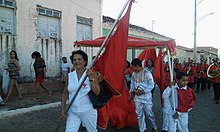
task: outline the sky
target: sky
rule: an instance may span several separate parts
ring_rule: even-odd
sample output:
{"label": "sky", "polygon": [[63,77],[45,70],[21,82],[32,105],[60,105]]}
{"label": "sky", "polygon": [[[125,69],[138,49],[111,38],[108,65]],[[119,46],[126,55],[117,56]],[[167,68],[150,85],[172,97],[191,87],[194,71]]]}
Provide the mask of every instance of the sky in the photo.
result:
{"label": "sky", "polygon": [[[130,24],[131,24],[143,27],[147,29],[168,37],[175,39],[176,44],[182,46],[190,48],[194,48],[194,14],[195,0],[137,0],[132,6],[130,18]],[[219,40],[220,36],[220,13],[219,0],[197,0],[197,4],[196,6],[197,10],[196,13],[197,23],[196,44],[198,47],[203,46],[210,46],[215,48],[220,49],[220,44]],[[103,15],[111,17],[116,19],[121,11],[127,0],[103,0]],[[206,15],[210,13],[212,15]]]}

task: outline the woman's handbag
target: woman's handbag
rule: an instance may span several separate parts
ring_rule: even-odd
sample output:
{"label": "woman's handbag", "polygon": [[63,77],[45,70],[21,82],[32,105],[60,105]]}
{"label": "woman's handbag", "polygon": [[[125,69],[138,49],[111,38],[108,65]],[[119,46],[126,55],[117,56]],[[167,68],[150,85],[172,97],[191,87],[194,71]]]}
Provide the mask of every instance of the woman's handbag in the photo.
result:
{"label": "woman's handbag", "polygon": [[103,80],[99,82],[100,90],[100,91],[99,95],[95,95],[91,89],[89,93],[88,93],[91,100],[93,104],[93,108],[96,109],[98,109],[102,107],[111,99],[113,95],[120,95],[120,93],[111,86],[109,82],[105,79],[103,79]]}
{"label": "woman's handbag", "polygon": [[3,78],[2,89],[5,94],[7,94],[8,90],[9,82],[10,81],[9,72],[5,70],[3,73]]}

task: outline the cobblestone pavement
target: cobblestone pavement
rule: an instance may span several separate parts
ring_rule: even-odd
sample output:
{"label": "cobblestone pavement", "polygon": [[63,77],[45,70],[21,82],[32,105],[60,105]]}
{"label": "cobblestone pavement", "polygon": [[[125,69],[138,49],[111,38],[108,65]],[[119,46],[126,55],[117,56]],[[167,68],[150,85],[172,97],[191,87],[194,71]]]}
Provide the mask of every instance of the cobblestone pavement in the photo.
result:
{"label": "cobblestone pavement", "polygon": [[[57,107],[55,108],[51,108],[38,111],[33,111],[29,113],[24,114],[11,117],[1,118],[0,119],[0,132],[54,132],[60,120],[59,116],[60,110],[61,109]],[[211,89],[207,90],[203,93],[196,93],[197,99],[195,105],[195,106],[189,114],[189,128],[190,132],[219,132],[220,130],[220,104],[216,104],[213,100],[213,90]],[[156,121],[157,126],[159,131],[161,130],[162,122],[162,112],[159,99],[159,90],[157,89],[155,90],[154,101],[154,105],[153,109],[155,113]],[[136,127],[130,127],[119,130],[115,129],[114,127],[109,125],[109,126],[105,132],[118,132],[116,131],[125,132],[138,132],[138,128]],[[61,95],[60,91],[56,91],[56,93],[54,93],[54,98],[48,98],[48,100],[45,96],[45,101],[40,102],[43,104],[46,103],[49,103],[49,101],[55,101],[60,100],[60,95]],[[61,126],[58,132],[63,132],[65,129],[65,122],[61,124]],[[99,132],[104,132],[104,130],[99,130]],[[149,126],[150,129],[149,124],[147,120],[148,128]],[[34,103],[30,103],[31,106]],[[25,106],[27,105],[23,104],[25,108]],[[3,108],[1,107],[0,107],[1,110]]]}

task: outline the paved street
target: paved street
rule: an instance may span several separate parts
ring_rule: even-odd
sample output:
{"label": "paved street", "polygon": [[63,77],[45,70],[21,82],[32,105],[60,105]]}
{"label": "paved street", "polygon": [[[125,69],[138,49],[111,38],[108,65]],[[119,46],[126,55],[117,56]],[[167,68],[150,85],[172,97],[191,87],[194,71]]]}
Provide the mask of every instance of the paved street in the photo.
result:
{"label": "paved street", "polygon": [[[6,118],[0,119],[0,132],[50,132],[54,132],[60,120],[59,115],[60,110],[57,106],[56,108],[51,108],[38,111],[34,111],[29,113],[24,114]],[[220,128],[220,104],[215,104],[213,100],[213,93],[212,89],[208,90],[203,93],[196,93],[197,99],[194,109],[190,112],[189,117],[189,128],[190,132],[219,132]],[[158,127],[159,132],[161,129],[162,113],[159,100],[159,91],[160,90],[156,89],[154,97],[154,105],[153,109],[155,113],[156,119],[156,123]],[[138,131],[137,127],[130,127],[122,130],[121,129],[120,132],[138,132]],[[114,127],[110,126],[104,131],[109,132],[114,132],[119,131],[115,129]],[[63,123],[58,131],[63,132],[65,128],[65,124]],[[103,132],[103,129],[98,131]]]}

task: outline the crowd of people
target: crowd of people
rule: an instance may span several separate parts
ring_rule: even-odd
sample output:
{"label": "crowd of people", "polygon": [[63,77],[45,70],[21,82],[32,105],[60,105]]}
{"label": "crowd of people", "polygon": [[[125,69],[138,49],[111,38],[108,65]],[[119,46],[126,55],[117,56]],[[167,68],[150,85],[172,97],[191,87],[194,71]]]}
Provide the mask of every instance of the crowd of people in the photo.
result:
{"label": "crowd of people", "polygon": [[187,60],[189,61],[182,64],[181,65],[178,61],[178,59],[177,58],[175,62],[174,60],[174,68],[176,68],[178,70],[183,71],[187,73],[189,78],[188,81],[188,86],[192,88],[197,93],[204,93],[206,90],[211,88],[211,86],[213,87],[214,95],[214,99],[216,104],[219,104],[220,88],[219,90],[220,84],[220,76],[219,78],[220,70],[219,65],[218,58],[215,58],[213,59],[211,64],[208,64],[206,63],[204,58],[202,56],[199,63],[195,63],[193,60],[189,59]]}
{"label": "crowd of people", "polygon": [[[215,104],[218,104],[220,96],[220,77],[219,75],[220,71],[218,59],[213,59],[213,64],[210,66],[206,64],[204,59],[200,59],[200,63],[196,64],[190,59],[182,65],[179,62],[176,58],[173,65],[174,69],[174,81],[171,83],[170,76],[170,69],[168,65],[164,63],[165,84],[163,85],[167,87],[161,92],[163,100],[163,121],[162,132],[173,132],[177,130],[181,132],[188,132],[188,112],[193,108],[196,97],[194,93],[203,93],[212,86],[213,87]],[[94,71],[94,66],[90,69],[87,68],[88,60],[88,56],[83,50],[77,50],[72,52],[70,59],[74,66],[72,69],[65,56],[62,58],[61,75],[61,81],[65,83],[64,89],[62,94],[61,107],[61,117],[66,120],[66,132],[73,131],[77,132],[82,124],[88,132],[94,132],[98,131],[97,126],[101,118],[99,117],[100,109],[94,106],[93,100],[91,96],[99,98],[105,98],[107,95],[100,84],[103,79],[102,75],[98,74]],[[155,65],[153,59],[148,59],[146,62],[146,67],[143,67],[141,59],[135,58],[130,62],[126,60],[125,80],[126,84],[125,89],[120,98],[110,96],[111,100],[106,104],[109,111],[114,110],[119,111],[115,113],[108,112],[109,121],[118,128],[122,129],[127,126],[136,125],[138,126],[140,132],[144,132],[148,129],[146,123],[146,117],[148,118],[152,131],[157,132],[157,127],[153,110],[152,109],[153,105],[152,98],[153,100],[154,89],[158,86],[154,80],[154,69]],[[1,106],[8,102],[14,87],[18,90],[18,100],[22,99],[22,94],[17,82],[20,68],[19,61],[16,51],[12,50],[10,53],[10,59],[8,63],[8,67],[6,69],[9,73],[10,80],[7,95],[4,101],[0,95]],[[33,65],[35,72],[35,94],[34,101],[39,101],[40,97],[39,93],[40,87],[45,90],[49,97],[53,93],[43,84],[45,79],[46,67],[45,62],[38,51],[34,51],[31,56],[35,61]],[[66,100],[72,100],[74,97],[75,100],[66,112]],[[81,88],[78,92],[78,88],[81,84]],[[77,92],[78,96],[74,96]],[[124,108],[120,108],[123,104]]]}
{"label": "crowd of people", "polygon": [[[18,56],[16,51],[14,50],[13,50],[8,54],[10,55],[10,59],[7,64],[7,68],[4,69],[9,73],[8,75],[9,79],[9,83],[5,85],[4,86],[7,92],[6,94],[6,98],[3,100],[2,96],[0,96],[0,105],[4,105],[9,102],[10,97],[15,87],[18,94],[17,100],[22,100],[22,93],[18,84],[18,80],[20,75],[20,66]],[[39,101],[40,99],[40,87],[46,91],[48,95],[49,96],[53,95],[52,94],[51,90],[50,90],[43,84],[45,80],[45,75],[47,70],[46,67],[44,59],[42,58],[40,53],[38,51],[34,51],[31,55],[31,58],[36,60],[35,61],[33,65],[35,73],[35,96],[33,97],[33,101]]]}

